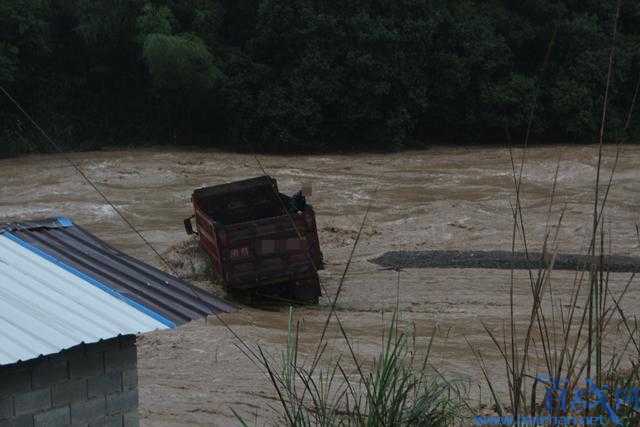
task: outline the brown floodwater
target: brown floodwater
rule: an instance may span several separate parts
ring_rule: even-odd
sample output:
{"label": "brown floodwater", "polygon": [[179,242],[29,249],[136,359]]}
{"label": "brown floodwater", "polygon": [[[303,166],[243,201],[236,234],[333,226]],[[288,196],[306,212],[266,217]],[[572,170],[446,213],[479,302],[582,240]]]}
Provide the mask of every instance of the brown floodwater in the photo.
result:
{"label": "brown floodwater", "polygon": [[[431,362],[448,376],[470,383],[476,398],[488,403],[488,392],[469,345],[482,349],[490,375],[504,387],[504,367],[482,324],[501,333],[509,312],[510,271],[474,269],[413,269],[395,273],[367,261],[389,250],[511,250],[513,223],[511,208],[515,203],[512,169],[508,151],[503,148],[436,147],[428,150],[387,154],[288,156],[259,156],[262,165],[277,181],[282,192],[290,193],[310,184],[314,192],[309,199],[316,211],[321,243],[328,267],[320,274],[326,294],[333,295],[367,206],[370,212],[336,311],[353,338],[356,354],[369,363],[380,349],[382,333],[396,304],[400,309],[402,324],[413,330],[418,342],[424,342],[436,331]],[[237,349],[234,337],[213,317],[207,322],[195,322],[176,331],[149,334],[139,339],[140,408],[144,426],[221,425],[235,424],[231,407],[251,420],[276,420],[270,412],[274,394],[265,375]],[[179,248],[191,247],[181,222],[191,214],[190,195],[194,188],[260,175],[261,169],[251,155],[195,150],[170,150],[165,148],[76,153],[69,155],[156,247],[171,258],[186,256]],[[34,155],[0,161],[0,222],[64,215],[126,252],[163,268],[140,240],[59,155]],[[548,226],[556,232],[560,252],[580,253],[589,245],[597,149],[593,146],[555,146],[529,148],[523,176],[521,200],[529,250],[540,250]],[[621,155],[605,210],[608,252],[638,257],[640,248],[635,229],[640,211],[640,146],[629,146]],[[277,357],[286,343],[287,309],[261,310],[244,307],[238,312],[224,317],[243,339],[262,346]],[[330,302],[325,297],[318,308],[296,309],[294,317],[303,322],[302,352],[309,357],[313,354]],[[527,271],[515,274],[515,314],[518,328],[524,328],[530,312],[531,294]],[[551,277],[556,300],[568,304],[575,273],[554,271]],[[634,281],[623,304],[633,314],[638,314],[640,291]],[[336,355],[345,352],[345,346],[332,322],[328,352]],[[197,275],[204,261],[196,256],[193,270],[183,274],[217,293],[223,293]],[[608,182],[614,151],[607,148],[601,181]],[[621,290],[630,275],[614,274],[610,282],[613,293]],[[551,209],[548,202],[557,165],[557,189]],[[564,209],[561,225],[556,222]]]}

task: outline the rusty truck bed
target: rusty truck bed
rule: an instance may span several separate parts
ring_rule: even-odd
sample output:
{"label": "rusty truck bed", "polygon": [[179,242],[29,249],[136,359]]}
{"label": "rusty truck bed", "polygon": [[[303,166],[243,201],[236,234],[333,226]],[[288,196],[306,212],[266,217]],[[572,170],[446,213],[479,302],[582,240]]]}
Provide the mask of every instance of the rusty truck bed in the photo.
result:
{"label": "rusty truck bed", "polygon": [[[292,197],[279,193],[275,179],[266,176],[195,190],[192,197],[196,226],[200,244],[210,257],[214,271],[221,280],[229,293],[248,294],[254,297],[268,297],[305,302],[316,302],[320,292],[317,270],[322,268],[322,259],[313,209],[300,194]],[[190,218],[184,222],[188,233],[193,232]]]}

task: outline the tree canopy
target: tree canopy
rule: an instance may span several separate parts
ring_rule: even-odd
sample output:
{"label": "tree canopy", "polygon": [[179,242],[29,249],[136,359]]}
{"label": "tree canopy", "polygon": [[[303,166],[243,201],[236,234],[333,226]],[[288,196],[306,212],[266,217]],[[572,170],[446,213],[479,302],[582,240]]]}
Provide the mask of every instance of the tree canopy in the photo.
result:
{"label": "tree canopy", "polygon": [[[4,0],[0,6],[0,84],[14,95],[51,134],[69,148],[89,148],[116,143],[159,142],[212,145],[243,150],[294,151],[416,148],[443,141],[491,143],[520,139],[532,116],[532,137],[542,141],[591,142],[599,125],[617,2],[613,0],[527,0],[515,2],[488,0],[345,0],[337,3],[312,0],[31,0]],[[608,128],[612,134],[623,129],[640,73],[640,2],[624,2],[619,16]],[[15,108],[4,98],[0,103],[2,151],[29,150],[29,130]],[[640,119],[633,118],[628,135],[638,135]]]}

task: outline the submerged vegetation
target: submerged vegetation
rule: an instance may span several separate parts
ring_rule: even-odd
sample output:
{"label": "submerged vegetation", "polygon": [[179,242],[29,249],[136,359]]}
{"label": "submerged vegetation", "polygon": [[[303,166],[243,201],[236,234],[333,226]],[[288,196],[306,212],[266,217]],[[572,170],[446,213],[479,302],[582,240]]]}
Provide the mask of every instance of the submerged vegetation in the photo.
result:
{"label": "submerged vegetation", "polygon": [[[612,1],[537,0],[514,2],[459,0],[404,0],[321,2],[306,0],[112,0],[6,0],[0,3],[0,85],[13,95],[64,148],[96,148],[106,144],[132,144],[158,142],[276,151],[358,149],[394,149],[446,140],[488,142],[519,138],[526,127],[529,101],[540,87],[532,135],[541,140],[590,141],[598,128],[609,39],[614,18]],[[620,129],[640,71],[640,3],[629,1],[622,6],[617,43],[616,70],[611,82],[609,129]],[[44,150],[43,142],[3,94],[0,104],[0,153]],[[544,75],[537,73],[549,42],[554,45]],[[634,119],[628,132],[638,132],[638,123]]]}

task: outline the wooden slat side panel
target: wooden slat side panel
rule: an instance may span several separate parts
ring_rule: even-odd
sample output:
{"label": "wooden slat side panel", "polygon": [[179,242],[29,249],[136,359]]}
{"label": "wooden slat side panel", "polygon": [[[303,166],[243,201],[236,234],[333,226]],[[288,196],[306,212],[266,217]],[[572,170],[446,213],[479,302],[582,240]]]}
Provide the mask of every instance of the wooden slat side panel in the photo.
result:
{"label": "wooden slat side panel", "polygon": [[[205,200],[194,197],[193,201],[196,215],[196,224],[200,237],[201,245],[210,257],[215,271],[222,278],[229,289],[245,289],[271,285],[276,283],[318,280],[316,270],[323,267],[313,208],[309,206],[302,212],[259,219],[241,223],[223,225],[207,213],[210,209],[205,209]],[[213,200],[206,200],[207,205],[216,202]],[[295,228],[292,223],[292,218],[295,223]]]}

